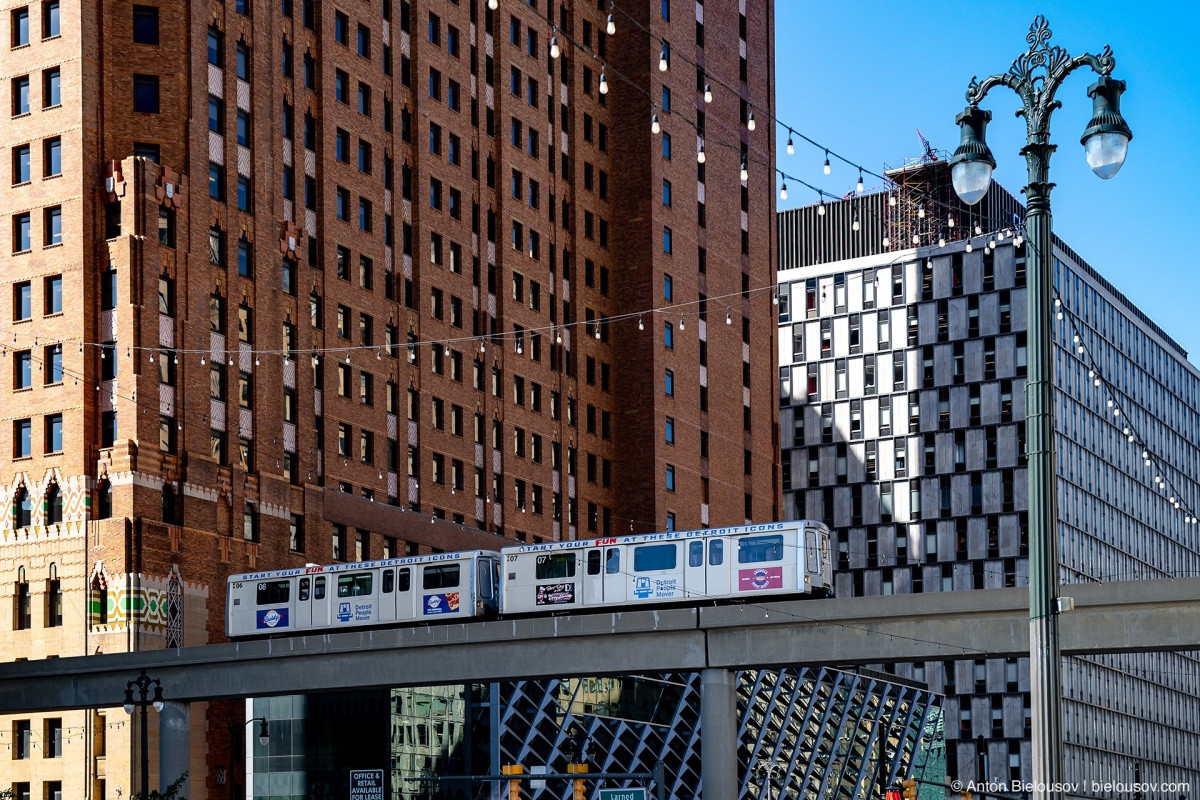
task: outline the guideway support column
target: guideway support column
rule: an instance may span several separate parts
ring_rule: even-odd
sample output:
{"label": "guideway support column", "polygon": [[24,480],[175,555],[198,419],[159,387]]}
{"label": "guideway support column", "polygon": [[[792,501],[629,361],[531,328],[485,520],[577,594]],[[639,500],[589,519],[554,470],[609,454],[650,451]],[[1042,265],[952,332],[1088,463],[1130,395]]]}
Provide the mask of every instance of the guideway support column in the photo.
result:
{"label": "guideway support column", "polygon": [[736,673],[722,669],[706,669],[701,672],[700,730],[701,734],[701,796],[703,800],[738,800],[737,723],[736,694]]}

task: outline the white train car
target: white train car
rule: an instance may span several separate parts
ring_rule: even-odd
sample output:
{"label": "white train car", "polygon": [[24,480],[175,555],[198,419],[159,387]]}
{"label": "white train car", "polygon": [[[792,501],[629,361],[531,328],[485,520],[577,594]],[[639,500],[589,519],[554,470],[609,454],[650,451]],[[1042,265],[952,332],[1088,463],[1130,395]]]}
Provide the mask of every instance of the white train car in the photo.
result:
{"label": "white train car", "polygon": [[500,555],[493,551],[480,550],[232,575],[227,582],[226,634],[231,638],[427,621],[462,620],[494,616],[498,609]]}
{"label": "white train car", "polygon": [[545,613],[612,606],[730,600],[778,595],[826,594],[833,588],[829,528],[817,521],[803,520],[726,528],[668,532],[611,538],[513,546],[502,549],[504,575],[501,614]]}

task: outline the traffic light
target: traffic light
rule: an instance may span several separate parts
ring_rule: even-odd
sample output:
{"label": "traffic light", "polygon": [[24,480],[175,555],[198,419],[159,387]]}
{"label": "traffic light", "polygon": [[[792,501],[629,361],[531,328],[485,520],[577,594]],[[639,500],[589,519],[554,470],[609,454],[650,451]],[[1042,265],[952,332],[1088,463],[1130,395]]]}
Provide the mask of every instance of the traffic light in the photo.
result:
{"label": "traffic light", "polygon": [[[573,796],[572,800],[586,800],[586,781],[582,778],[577,778],[572,781],[573,785]],[[568,765],[568,773],[588,773],[588,764],[584,763],[573,763]]]}
{"label": "traffic light", "polygon": [[918,792],[915,778],[911,777],[902,780],[903,792],[902,791],[903,800],[916,800]]}
{"label": "traffic light", "polygon": [[[508,783],[508,800],[521,800],[520,779],[510,779]],[[524,773],[524,769],[522,765],[514,764],[510,764],[501,766],[501,773],[505,775],[520,775]]]}

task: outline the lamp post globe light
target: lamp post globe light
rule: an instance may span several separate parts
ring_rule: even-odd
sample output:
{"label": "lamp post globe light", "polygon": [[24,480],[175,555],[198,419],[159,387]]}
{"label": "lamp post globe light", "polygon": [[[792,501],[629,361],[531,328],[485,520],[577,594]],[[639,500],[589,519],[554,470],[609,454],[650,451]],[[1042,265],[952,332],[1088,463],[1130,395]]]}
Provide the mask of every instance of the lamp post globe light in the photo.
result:
{"label": "lamp post globe light", "polygon": [[[136,707],[140,709],[140,766],[141,800],[147,800],[149,795],[148,706],[153,706],[156,712],[161,712],[165,704],[160,681],[147,675],[143,669],[137,678],[127,683],[123,705],[125,712],[132,716]],[[153,696],[149,698],[151,685],[154,687]],[[133,697],[135,687],[138,691],[138,698]]]}
{"label": "lamp post globe light", "polygon": [[1053,270],[1050,201],[1049,160],[1056,147],[1049,140],[1049,119],[1060,104],[1054,97],[1065,78],[1080,67],[1090,67],[1100,78],[1087,89],[1093,101],[1093,116],[1081,138],[1089,166],[1102,179],[1112,178],[1123,164],[1132,133],[1119,111],[1119,100],[1126,83],[1109,77],[1116,63],[1107,44],[1101,53],[1071,57],[1061,47],[1049,45],[1051,32],[1044,16],[1036,16],[1026,37],[1030,48],[1015,60],[1008,71],[979,81],[973,77],[966,92],[967,108],[957,117],[962,141],[950,160],[952,184],[964,204],[975,205],[986,195],[995,161],[986,143],[985,129],[991,113],[977,106],[994,86],[1004,85],[1013,90],[1024,104],[1017,114],[1026,118],[1027,142],[1021,152],[1027,160],[1028,182],[1023,191],[1026,197],[1026,233],[1030,256],[1027,272],[1028,320],[1028,355],[1026,385],[1026,448],[1029,485],[1028,520],[1032,776],[1035,800],[1063,797],[1063,771],[1060,651],[1058,637],[1058,548],[1053,410],[1052,359]]}

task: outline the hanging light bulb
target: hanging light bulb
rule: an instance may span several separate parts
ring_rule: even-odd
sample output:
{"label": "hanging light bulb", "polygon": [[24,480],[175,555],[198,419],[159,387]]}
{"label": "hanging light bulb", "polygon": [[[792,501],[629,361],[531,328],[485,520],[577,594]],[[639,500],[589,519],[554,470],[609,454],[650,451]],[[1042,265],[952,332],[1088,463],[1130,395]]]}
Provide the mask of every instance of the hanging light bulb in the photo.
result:
{"label": "hanging light bulb", "polygon": [[890,237],[884,235],[882,245],[885,249],[890,247],[891,242],[890,241]]}
{"label": "hanging light bulb", "polygon": [[792,132],[789,128],[789,135],[786,146],[786,151],[788,155],[794,155],[794,145],[792,137]]}
{"label": "hanging light bulb", "polygon": [[826,214],[826,210],[823,195],[819,198],[818,213],[819,216],[823,216]]}
{"label": "hanging light bulb", "polygon": [[652,114],[651,130],[652,134],[656,134],[660,133],[661,129],[659,118],[657,114]]}
{"label": "hanging light bulb", "polygon": [[697,162],[701,164],[705,163],[706,157],[705,155],[703,139],[701,139],[698,144],[697,158]]}
{"label": "hanging light bulb", "polygon": [[205,356],[201,355],[200,359],[200,363],[201,365],[205,365],[206,364],[206,360]]}
{"label": "hanging light bulb", "polygon": [[488,0],[488,8],[494,12],[498,7],[498,0]]}
{"label": "hanging light bulb", "polygon": [[858,213],[859,212],[855,211],[852,223],[852,231],[858,232],[861,227],[859,219]]}
{"label": "hanging light bulb", "polygon": [[686,326],[684,317],[681,313],[679,323],[679,330],[685,330]]}
{"label": "hanging light bulb", "polygon": [[858,193],[862,193],[864,189],[864,184],[862,172],[861,167],[859,170],[858,178],[856,186],[856,190]]}
{"label": "hanging light bulb", "polygon": [[[450,348],[448,343],[447,343],[444,348],[444,356],[449,356],[450,354]],[[520,352],[520,349],[518,345],[518,352]]]}
{"label": "hanging light bulb", "polygon": [[968,240],[965,247],[965,252],[970,253],[973,251],[973,247],[972,242]]}
{"label": "hanging light bulb", "polygon": [[785,181],[781,186],[780,193],[780,200],[786,200],[788,195],[787,194],[787,186]]}
{"label": "hanging light bulb", "polygon": [[658,68],[660,72],[665,72],[668,68],[668,49],[665,40],[661,46],[660,57],[658,64]]}
{"label": "hanging light bulb", "polygon": [[825,152],[825,159],[823,167],[823,173],[828,176],[831,172],[831,167],[829,159],[829,152],[827,149]]}
{"label": "hanging light bulb", "polygon": [[704,89],[704,100],[706,104],[711,103],[713,98],[710,82],[709,84],[706,81]]}
{"label": "hanging light bulb", "polygon": [[155,361],[155,357],[153,352],[152,351],[149,355],[149,361],[152,365]]}
{"label": "hanging light bulb", "polygon": [[561,329],[559,329],[556,334],[556,342],[557,344],[561,344],[563,340]]}
{"label": "hanging light bulb", "polygon": [[614,35],[616,32],[615,20],[613,10],[613,3],[610,1],[610,13],[608,14],[606,31],[609,36]]}
{"label": "hanging light bulb", "polygon": [[918,218],[920,219],[924,219],[926,215],[925,209],[923,206],[919,208],[918,213]]}
{"label": "hanging light bulb", "polygon": [[732,320],[730,311],[727,309],[726,317],[725,318],[725,322],[727,326],[732,324]]}
{"label": "hanging light bulb", "polygon": [[233,365],[233,361],[232,356],[231,354],[228,359],[228,365],[231,366]]}
{"label": "hanging light bulb", "polygon": [[600,321],[598,320],[595,326],[594,338],[598,341],[601,337],[601,332]]}
{"label": "hanging light bulb", "polygon": [[608,83],[606,77],[606,73],[603,67],[601,73],[599,80],[599,93],[605,96],[608,92]]}
{"label": "hanging light bulb", "polygon": [[920,241],[919,235],[918,233],[914,233],[911,240],[913,245],[918,245]]}
{"label": "hanging light bulb", "polygon": [[955,219],[953,215],[950,215],[947,221],[948,227],[952,228],[955,227]]}
{"label": "hanging light bulb", "polygon": [[772,295],[772,302],[773,306],[778,306],[779,300],[778,292],[773,290]]}
{"label": "hanging light bulb", "polygon": [[255,364],[256,366],[260,366],[260,360],[258,356],[256,354],[255,360]]}
{"label": "hanging light bulb", "polygon": [[756,128],[756,123],[754,113],[752,109],[749,113],[747,124],[748,131],[754,131]]}
{"label": "hanging light bulb", "polygon": [[977,224],[975,227],[975,234],[979,236],[982,232],[981,226]]}
{"label": "hanging light bulb", "polygon": [[945,246],[946,242],[945,238],[940,236],[938,241],[938,245],[939,247],[943,247]]}
{"label": "hanging light bulb", "polygon": [[556,35],[552,35],[550,42],[549,54],[552,59],[558,59],[560,55],[560,49]]}
{"label": "hanging light bulb", "polygon": [[741,163],[740,176],[740,180],[744,182],[748,180],[748,173],[747,162],[744,156]]}
{"label": "hanging light bulb", "polygon": [[638,323],[638,327],[639,331],[643,331],[644,329],[644,323],[643,318],[640,314],[639,316]]}

